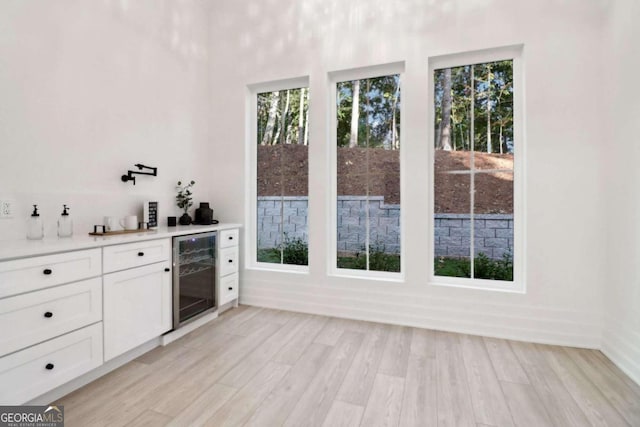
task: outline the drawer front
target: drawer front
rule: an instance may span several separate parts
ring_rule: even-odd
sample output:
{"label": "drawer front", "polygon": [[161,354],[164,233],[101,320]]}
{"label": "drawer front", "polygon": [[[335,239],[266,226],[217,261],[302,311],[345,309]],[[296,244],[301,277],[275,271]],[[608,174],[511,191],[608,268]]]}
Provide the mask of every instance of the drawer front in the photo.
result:
{"label": "drawer front", "polygon": [[68,252],[60,254],[43,256],[0,262],[0,298],[67,283],[102,275],[101,252],[100,248],[87,250]]}
{"label": "drawer front", "polygon": [[170,239],[162,239],[135,243],[110,246],[104,248],[104,272],[107,273],[169,260],[171,259],[171,243]]}
{"label": "drawer front", "polygon": [[238,272],[238,247],[231,247],[219,250],[220,276],[224,276],[232,274]]}
{"label": "drawer front", "polygon": [[219,306],[223,305],[233,300],[238,298],[238,275],[237,273],[222,278],[220,281],[220,297]]}
{"label": "drawer front", "polygon": [[0,405],[17,405],[22,404],[75,378],[101,365],[102,361],[102,323],[97,323],[16,353],[0,358]]}
{"label": "drawer front", "polygon": [[88,280],[25,294],[0,300],[0,332],[0,356],[7,354],[52,338],[101,320],[102,316],[102,278],[96,278]]}
{"label": "drawer front", "polygon": [[233,229],[231,230],[222,230],[220,233],[220,238],[219,247],[224,248],[236,246],[238,245],[239,235],[239,229]]}

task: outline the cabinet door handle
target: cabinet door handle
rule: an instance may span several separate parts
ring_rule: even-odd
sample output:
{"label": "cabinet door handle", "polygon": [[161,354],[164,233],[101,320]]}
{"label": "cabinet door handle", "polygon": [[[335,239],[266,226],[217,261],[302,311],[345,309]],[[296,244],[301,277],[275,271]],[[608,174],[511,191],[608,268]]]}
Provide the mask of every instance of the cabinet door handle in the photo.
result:
{"label": "cabinet door handle", "polygon": [[228,290],[231,291],[233,290],[233,287],[228,287]]}
{"label": "cabinet door handle", "polygon": [[54,364],[50,363],[49,363],[44,367],[48,370],[53,370],[54,368]]}
{"label": "cabinet door handle", "polygon": [[164,271],[166,272],[170,272],[170,268],[165,268]]}
{"label": "cabinet door handle", "polygon": [[229,259],[228,261],[229,263],[233,263],[233,259]]}
{"label": "cabinet door handle", "polygon": [[142,256],[144,256],[144,252],[138,252],[138,254],[137,255],[141,257]]}
{"label": "cabinet door handle", "polygon": [[44,275],[50,275],[52,274],[52,270],[47,268],[48,269],[44,269],[43,272]]}
{"label": "cabinet door handle", "polygon": [[228,239],[229,240],[233,240],[233,236],[229,236]]}
{"label": "cabinet door handle", "polygon": [[44,317],[46,318],[50,318],[53,317],[53,313],[48,311],[44,313]]}

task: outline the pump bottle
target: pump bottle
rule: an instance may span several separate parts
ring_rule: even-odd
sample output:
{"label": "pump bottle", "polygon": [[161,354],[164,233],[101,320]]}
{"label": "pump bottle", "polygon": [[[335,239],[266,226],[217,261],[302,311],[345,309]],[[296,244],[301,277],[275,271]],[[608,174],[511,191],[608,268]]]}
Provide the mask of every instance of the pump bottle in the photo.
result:
{"label": "pump bottle", "polygon": [[33,205],[34,209],[28,221],[27,230],[27,239],[34,240],[39,240],[43,239],[44,235],[43,228],[43,224],[42,220],[39,215],[37,205]]}
{"label": "pump bottle", "polygon": [[58,228],[57,226],[58,233],[58,237],[71,237],[73,234],[73,223],[71,218],[69,214],[67,205],[63,205],[63,211],[58,221]]}

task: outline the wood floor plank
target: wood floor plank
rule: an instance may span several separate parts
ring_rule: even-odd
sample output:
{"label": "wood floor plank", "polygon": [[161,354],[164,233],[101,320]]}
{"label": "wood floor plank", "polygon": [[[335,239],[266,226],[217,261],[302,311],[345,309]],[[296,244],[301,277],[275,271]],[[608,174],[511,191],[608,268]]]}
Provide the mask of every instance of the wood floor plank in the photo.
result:
{"label": "wood floor plank", "polygon": [[458,335],[446,332],[436,332],[437,385],[437,391],[438,425],[455,427],[472,426],[476,424],[461,348]]}
{"label": "wood floor plank", "polygon": [[311,344],[327,322],[327,318],[323,316],[309,316],[309,319],[306,321],[300,334],[298,334],[282,347],[278,353],[271,359],[278,363],[293,365],[298,361],[301,356]]}
{"label": "wood floor plank", "polygon": [[405,383],[404,395],[399,426],[403,427],[412,427],[433,426],[437,425],[437,368],[436,359],[428,356],[424,356],[412,353],[409,357],[407,375]]}
{"label": "wood floor plank", "polygon": [[162,427],[167,425],[171,420],[171,418],[165,415],[156,412],[152,410],[146,410],[136,418],[126,425],[126,427]]}
{"label": "wood floor plank", "polygon": [[382,374],[396,376],[404,378],[406,375],[408,363],[408,359],[411,347],[413,328],[402,326],[392,325],[389,336],[387,340],[382,360],[378,372]]}
{"label": "wood floor plank", "polygon": [[320,332],[313,341],[316,343],[332,346],[335,346],[338,341],[342,335],[345,331],[344,322],[343,324],[342,319],[336,318],[329,318],[329,319]]}
{"label": "wood floor plank", "polygon": [[598,388],[593,385],[577,366],[560,347],[536,345],[544,356],[546,361],[563,383],[578,405],[582,410],[592,425],[624,426],[628,425],[619,413],[609,402]]}
{"label": "wood floor plank", "polygon": [[506,399],[516,426],[523,427],[535,426],[536,427],[550,427],[554,425],[551,421],[543,405],[533,387],[527,384],[507,382],[502,382],[501,384]]}
{"label": "wood floor plank", "polygon": [[362,329],[365,334],[364,340],[349,369],[338,393],[337,399],[341,401],[364,407],[366,405],[378,371],[389,334],[389,328],[382,325],[376,325],[372,324],[366,332]]}
{"label": "wood floor plank", "polygon": [[314,378],[286,421],[284,426],[321,426],[325,419],[346,374],[363,340],[363,334],[351,332],[344,332],[329,355],[325,363]]}
{"label": "wood floor plank", "polygon": [[274,362],[268,362],[258,374],[254,377],[204,423],[204,426],[211,427],[224,427],[241,426],[252,416],[253,412],[267,396],[284,377],[290,369],[289,365],[278,364]]}
{"label": "wood floor plank", "polygon": [[284,379],[260,405],[245,425],[246,426],[260,427],[267,426],[281,426],[286,420],[313,379],[318,373],[329,357],[334,347],[312,343],[308,347]]}
{"label": "wood floor plank", "polygon": [[557,425],[571,427],[569,426],[580,427],[585,426],[590,424],[582,410],[578,406],[572,396],[567,390],[560,379],[554,372],[539,352],[534,344],[513,341],[510,344],[513,350],[531,383],[541,400],[551,420]]}
{"label": "wood floor plank", "polygon": [[640,399],[640,385],[633,380],[627,375],[610,360],[605,354],[598,350],[594,350],[594,356],[598,359],[615,375],[622,381],[631,389],[633,390],[635,395]]}
{"label": "wood floor plank", "polygon": [[196,426],[201,426],[237,392],[237,389],[220,384],[213,384],[199,395],[169,422],[168,426],[173,427]]}
{"label": "wood floor plank", "polygon": [[239,306],[237,309],[229,310],[210,322],[204,327],[198,328],[175,341],[174,343],[182,346],[191,347],[203,343],[201,338],[205,335],[213,336],[220,332],[227,333],[232,326],[243,322],[260,312],[263,308],[248,306]]}
{"label": "wood floor plank", "polygon": [[291,321],[281,326],[280,328],[258,347],[241,360],[221,378],[218,382],[239,389],[249,382],[253,376],[257,374],[269,361],[287,343],[294,337],[300,333],[305,323],[303,316],[297,316],[295,321]]}
{"label": "wood floor plank", "polygon": [[253,334],[247,337],[240,337],[231,345],[214,356],[203,358],[183,372],[184,379],[179,383],[169,387],[157,396],[147,396],[147,405],[158,412],[168,415],[173,416],[180,412],[194,400],[200,392],[206,389],[216,382],[276,332],[280,329],[280,326],[272,323],[265,323],[255,330]]}
{"label": "wood floor plank", "polygon": [[402,405],[405,379],[394,376],[379,374],[376,377],[369,401],[365,409],[362,420],[362,425],[369,427],[396,427],[399,423]]}
{"label": "wood floor plank", "polygon": [[413,332],[411,344],[410,353],[423,357],[436,358],[436,344],[435,331],[421,328],[413,328]]}
{"label": "wood floor plank", "polygon": [[323,427],[359,427],[360,425],[364,410],[362,406],[355,405],[335,400],[323,424]]}
{"label": "wood floor plank", "polygon": [[462,351],[476,422],[498,426],[513,426],[513,421],[487,351],[482,338],[469,335],[461,335],[460,339]]}
{"label": "wood floor plank", "polygon": [[501,381],[506,381],[525,384],[530,384],[526,374],[520,365],[518,360],[513,353],[509,344],[506,340],[484,337],[484,341],[498,379]]}
{"label": "wood floor plank", "polygon": [[629,424],[633,426],[640,426],[640,401],[632,388],[628,386],[610,371],[606,365],[599,359],[595,355],[595,350],[580,349],[572,348],[563,348],[571,359],[593,383],[598,385],[598,388],[607,399],[618,411]]}

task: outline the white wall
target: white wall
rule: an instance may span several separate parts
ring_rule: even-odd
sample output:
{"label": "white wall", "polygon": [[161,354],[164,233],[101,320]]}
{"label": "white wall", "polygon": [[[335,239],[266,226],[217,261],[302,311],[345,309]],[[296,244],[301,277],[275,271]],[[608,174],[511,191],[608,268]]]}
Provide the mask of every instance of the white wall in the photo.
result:
{"label": "white wall", "polygon": [[[220,66],[214,70],[211,91],[214,104],[214,150],[224,151],[226,161],[213,172],[214,181],[225,183],[214,188],[216,206],[225,218],[235,221],[245,220],[245,205],[238,200],[245,191],[245,97],[247,84],[309,75],[311,91],[310,122],[310,275],[250,270],[243,271],[241,299],[244,303],[544,342],[596,347],[600,345],[602,318],[602,287],[605,265],[603,219],[603,138],[601,89],[605,68],[601,61],[607,2],[571,0],[457,0],[430,2],[415,0],[388,1],[376,0],[282,0],[255,1],[217,0],[211,15],[211,55]],[[428,171],[425,165],[428,153],[428,60],[431,56],[521,43],[525,45],[527,226],[527,295],[427,286],[428,270]],[[406,185],[402,197],[406,218],[406,282],[401,284],[360,279],[343,279],[327,276],[327,246],[328,188],[327,153],[334,145],[328,138],[327,72],[405,60],[402,92]]]}
{"label": "white wall", "polygon": [[[209,169],[213,160],[208,158],[210,95],[208,88],[209,55],[208,48],[208,3],[196,0],[96,1],[67,0],[61,1],[7,0],[0,2],[0,199],[8,198],[16,201],[16,214],[13,220],[0,219],[0,241],[24,238],[26,221],[32,203],[40,204],[46,226],[45,236],[56,237],[55,224],[64,203],[70,205],[77,234],[84,234],[105,215],[122,216],[139,211],[143,200],[159,200],[161,218],[179,212],[174,206],[175,184],[178,179],[197,181],[195,201],[210,201]],[[139,177],[136,185],[122,183],[119,178],[137,162],[159,167],[159,177]]]}
{"label": "white wall", "polygon": [[605,61],[607,71],[603,82],[611,94],[607,101],[609,116],[609,125],[604,143],[607,147],[606,206],[611,219],[605,226],[610,227],[610,238],[607,244],[607,260],[606,279],[603,283],[606,299],[605,328],[603,336],[603,351],[640,384],[640,273],[638,261],[640,254],[640,169],[638,165],[640,161],[639,127],[638,122],[640,115],[640,88],[637,83],[640,60],[638,49],[640,42],[640,30],[637,19],[640,15],[640,4],[632,0],[619,0],[613,5],[608,35],[609,51]]}

